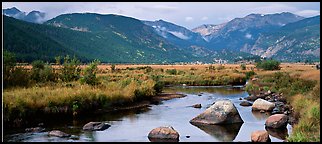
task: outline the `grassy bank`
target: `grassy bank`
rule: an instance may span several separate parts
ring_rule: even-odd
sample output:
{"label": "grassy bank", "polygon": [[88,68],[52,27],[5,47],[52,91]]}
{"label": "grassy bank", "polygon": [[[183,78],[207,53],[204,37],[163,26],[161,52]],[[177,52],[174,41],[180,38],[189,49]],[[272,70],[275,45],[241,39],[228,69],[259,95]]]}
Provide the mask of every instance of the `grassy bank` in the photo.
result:
{"label": "grassy bank", "polygon": [[303,75],[298,73],[294,73],[294,70],[289,72],[276,72],[269,74],[261,74],[256,76],[260,80],[254,83],[250,83],[246,86],[246,90],[250,91],[269,90],[275,92],[282,93],[286,97],[287,101],[293,108],[293,113],[296,118],[298,118],[298,123],[293,126],[292,134],[286,139],[290,142],[315,142],[320,141],[320,81],[318,80],[303,79]]}
{"label": "grassy bank", "polygon": [[[27,85],[21,85],[5,88],[3,93],[4,115],[4,120],[7,126],[19,125],[14,123],[39,115],[48,114],[55,114],[78,115],[100,109],[113,109],[114,106],[124,105],[150,98],[161,92],[164,85],[177,85],[181,84],[192,85],[235,85],[244,84],[246,80],[245,75],[242,71],[235,70],[221,66],[220,69],[206,67],[197,69],[192,67],[185,69],[177,69],[169,67],[164,69],[162,68],[153,68],[149,66],[140,66],[130,68],[108,67],[97,69],[95,75],[95,84],[92,85],[82,82],[83,78],[72,80],[68,82],[58,76],[62,74],[62,66],[58,67],[51,67],[53,72],[49,73],[54,81],[50,81],[41,79],[37,81],[31,78],[39,73],[46,76],[41,69],[34,69],[27,65],[26,75],[22,73],[20,77],[30,78],[32,80],[26,80]],[[82,66],[80,71],[85,71],[86,67]],[[89,73],[88,80],[91,78]]]}

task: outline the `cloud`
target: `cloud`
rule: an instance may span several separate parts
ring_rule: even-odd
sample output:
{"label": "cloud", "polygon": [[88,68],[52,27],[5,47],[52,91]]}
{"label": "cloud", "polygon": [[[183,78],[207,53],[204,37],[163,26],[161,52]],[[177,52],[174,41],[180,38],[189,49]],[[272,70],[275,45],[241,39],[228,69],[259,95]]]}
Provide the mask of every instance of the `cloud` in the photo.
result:
{"label": "cloud", "polygon": [[316,10],[301,10],[303,11],[298,11],[294,13],[300,16],[306,17],[310,17],[318,15],[320,15],[320,11]]}
{"label": "cloud", "polygon": [[208,18],[209,17],[205,16],[200,19],[203,21],[208,20]]}
{"label": "cloud", "polygon": [[171,6],[165,5],[157,5],[153,6],[153,8],[158,10],[165,11],[174,11],[178,9],[178,7]]}
{"label": "cloud", "polygon": [[185,21],[188,22],[190,22],[194,20],[192,17],[185,17]]}
{"label": "cloud", "polygon": [[248,33],[244,36],[248,39],[251,39],[252,37],[252,35]]}
{"label": "cloud", "polygon": [[266,14],[270,14],[280,12],[291,12],[296,11],[299,9],[293,6],[289,5],[288,5],[284,3],[269,3],[269,4],[249,9],[249,12],[252,13]]}

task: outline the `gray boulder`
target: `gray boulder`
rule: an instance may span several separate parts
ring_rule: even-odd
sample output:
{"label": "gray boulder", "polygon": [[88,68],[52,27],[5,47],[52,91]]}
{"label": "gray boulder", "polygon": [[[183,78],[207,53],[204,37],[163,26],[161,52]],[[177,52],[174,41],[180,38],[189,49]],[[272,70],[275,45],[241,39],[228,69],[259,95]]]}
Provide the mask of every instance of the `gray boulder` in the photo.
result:
{"label": "gray boulder", "polygon": [[258,99],[254,102],[252,106],[252,110],[260,110],[258,111],[262,110],[267,111],[272,111],[274,109],[275,105],[274,103],[267,101],[263,99],[260,98]]}
{"label": "gray boulder", "polygon": [[65,137],[69,137],[72,135],[68,134],[67,134],[61,131],[57,130],[53,130],[49,132],[48,135],[51,136],[62,137],[60,138]]}
{"label": "gray boulder", "polygon": [[153,130],[152,129],[148,135],[148,139],[152,142],[178,142],[179,140],[179,133],[171,126],[163,126],[155,128]]}
{"label": "gray boulder", "polygon": [[101,131],[106,129],[110,127],[110,125],[102,122],[90,122],[88,123],[83,126],[83,130],[92,131]]}
{"label": "gray boulder", "polygon": [[251,103],[247,101],[243,101],[239,104],[242,106],[252,106],[252,103]]}
{"label": "gray boulder", "polygon": [[196,124],[226,124],[239,123],[243,123],[243,121],[240,116],[236,108],[233,103],[229,100],[221,100],[217,101],[211,106],[202,113],[190,120],[190,123],[195,125]]}

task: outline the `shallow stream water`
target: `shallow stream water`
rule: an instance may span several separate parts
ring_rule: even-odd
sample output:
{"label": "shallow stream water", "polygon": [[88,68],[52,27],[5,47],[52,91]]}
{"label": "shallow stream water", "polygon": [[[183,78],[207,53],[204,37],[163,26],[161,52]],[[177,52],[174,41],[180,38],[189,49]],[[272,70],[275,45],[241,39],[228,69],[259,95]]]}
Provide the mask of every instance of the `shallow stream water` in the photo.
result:
{"label": "shallow stream water", "polygon": [[[61,118],[44,120],[44,124],[45,132],[35,133],[26,133],[23,129],[11,130],[4,135],[4,141],[43,142],[78,141],[111,142],[132,142],[149,141],[147,136],[150,131],[157,127],[171,125],[180,135],[179,142],[210,142],[233,141],[238,142],[250,141],[251,133],[256,130],[265,130],[264,122],[271,113],[266,113],[252,112],[251,106],[247,107],[240,106],[241,98],[247,97],[248,93],[241,89],[241,87],[202,86],[187,86],[185,87],[168,87],[163,92],[174,92],[186,94],[188,96],[181,98],[176,98],[169,100],[163,101],[159,104],[152,104],[148,107],[134,110],[121,111],[110,113],[88,115],[84,117],[75,119]],[[198,127],[188,123],[191,119],[201,113],[218,99],[229,99],[233,102],[242,118],[245,123],[231,125]],[[104,121],[112,126],[103,131],[88,132],[82,131],[82,126],[91,121]],[[287,129],[275,131],[273,130],[268,130],[272,142],[281,142],[291,131],[291,126],[287,124]],[[51,137],[47,135],[49,131],[55,129],[60,130],[66,133],[72,134],[74,138],[65,138]],[[199,103],[203,106],[200,109],[191,107],[193,105]]]}

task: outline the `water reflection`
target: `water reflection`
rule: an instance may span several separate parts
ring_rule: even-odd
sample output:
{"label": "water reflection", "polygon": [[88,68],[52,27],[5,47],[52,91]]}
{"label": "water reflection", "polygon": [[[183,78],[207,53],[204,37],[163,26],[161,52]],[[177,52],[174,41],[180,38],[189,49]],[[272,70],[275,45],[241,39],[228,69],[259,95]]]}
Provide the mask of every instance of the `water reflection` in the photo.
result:
{"label": "water reflection", "polygon": [[252,111],[253,116],[258,120],[265,120],[271,115],[270,112],[262,112],[262,113],[258,111]]}
{"label": "water reflection", "polygon": [[288,132],[287,128],[283,128],[279,129],[269,128],[265,127],[266,130],[269,134],[270,135],[281,140],[285,140],[288,136]]}
{"label": "water reflection", "polygon": [[243,91],[241,87],[223,86],[185,86],[187,87],[180,86],[176,86],[174,87],[170,87],[165,90],[168,92],[178,92],[178,91],[189,94],[198,94],[202,92],[211,93],[217,93],[222,95],[239,94]]}
{"label": "water reflection", "polygon": [[240,129],[243,123],[235,123],[235,124],[217,125],[201,125],[191,124],[197,127],[220,141],[226,142],[230,142],[234,140],[239,132]]}

